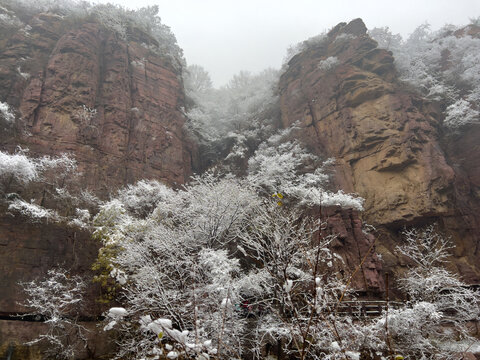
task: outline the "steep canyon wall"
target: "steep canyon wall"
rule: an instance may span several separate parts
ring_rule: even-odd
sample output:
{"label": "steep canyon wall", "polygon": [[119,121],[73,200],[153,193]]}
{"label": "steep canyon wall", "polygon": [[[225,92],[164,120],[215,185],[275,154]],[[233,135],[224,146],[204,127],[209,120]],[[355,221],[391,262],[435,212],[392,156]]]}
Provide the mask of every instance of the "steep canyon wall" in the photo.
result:
{"label": "steep canyon wall", "polygon": [[377,43],[368,36],[366,27],[359,18],[349,23],[340,23],[325,36],[311,41],[305,49],[291,59],[280,81],[280,102],[283,128],[297,123],[296,136],[319,156],[336,158],[334,186],[349,192],[357,193],[365,199],[365,210],[361,218],[379,229],[383,234],[376,247],[382,255],[387,269],[399,270],[399,261],[394,253],[395,244],[401,241],[398,232],[405,226],[421,226],[435,223],[451,237],[456,246],[455,260],[450,266],[470,282],[478,282],[480,257],[479,247],[478,140],[479,125],[473,125],[459,133],[448,133],[441,125],[443,119],[441,105],[429,102],[399,80],[391,52],[378,48]]}

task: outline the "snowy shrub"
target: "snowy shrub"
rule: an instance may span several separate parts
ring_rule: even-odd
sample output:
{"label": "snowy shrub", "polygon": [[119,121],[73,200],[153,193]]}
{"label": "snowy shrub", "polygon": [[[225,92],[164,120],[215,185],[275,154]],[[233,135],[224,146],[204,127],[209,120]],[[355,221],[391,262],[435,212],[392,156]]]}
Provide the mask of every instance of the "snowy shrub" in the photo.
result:
{"label": "snowy shrub", "polygon": [[24,80],[28,80],[30,76],[30,74],[29,73],[25,73],[21,71],[21,67],[19,65],[17,68],[17,72]]}
{"label": "snowy shrub", "polygon": [[145,67],[145,59],[138,59],[140,60],[135,60],[131,61],[131,65],[135,67],[135,68],[144,69]]}
{"label": "snowy shrub", "polygon": [[[85,206],[93,209],[98,205],[98,199],[83,199],[82,194],[78,197],[70,194],[67,187],[76,174],[77,164],[73,158],[65,154],[56,157],[46,156],[35,158],[29,157],[26,150],[18,148],[17,153],[11,154],[0,151],[0,177],[1,191],[5,196],[5,200],[8,205],[8,210],[13,214],[20,214],[35,222],[43,220],[61,221],[68,220],[69,224],[73,226],[88,227],[88,220],[85,216],[85,209],[73,215],[71,210],[75,210],[75,206]],[[23,200],[19,194],[29,197],[29,201]],[[63,213],[65,217],[59,215]],[[49,191],[53,188],[54,192]]]}
{"label": "snowy shrub", "polygon": [[[440,266],[451,256],[448,251],[451,247],[447,238],[435,232],[434,226],[430,226],[422,230],[412,229],[404,232],[404,244],[397,247],[399,254],[405,256],[414,264],[400,280],[400,287],[407,294],[409,301],[403,306],[388,313],[388,335],[395,345],[395,350],[412,358],[425,359],[437,359],[454,358],[458,353],[458,347],[453,344],[472,344],[476,341],[468,327],[469,321],[478,321],[480,317],[480,293],[468,287],[454,274]],[[377,321],[372,327],[379,333],[385,331],[385,318]],[[443,346],[448,343],[452,346]]]}
{"label": "snowy shrub", "polygon": [[90,108],[83,104],[80,108],[73,112],[72,117],[72,118],[76,120],[82,125],[90,125],[97,114],[97,110],[95,109]]}
{"label": "snowy shrub", "polygon": [[318,65],[318,68],[323,71],[328,71],[333,69],[340,63],[337,57],[332,57],[332,56],[320,61]]}
{"label": "snowy shrub", "polygon": [[53,169],[55,170],[57,174],[66,175],[71,174],[75,172],[77,168],[77,163],[74,158],[67,154],[64,153],[59,156],[55,157],[48,156],[44,156],[36,160],[38,169],[41,171],[45,171]]}
{"label": "snowy shrub", "polygon": [[475,123],[480,121],[480,112],[472,108],[470,103],[465,100],[461,99],[450,105],[446,110],[446,115],[444,123],[448,128],[458,128],[465,125]]}
{"label": "snowy shrub", "polygon": [[248,180],[255,186],[271,195],[276,194],[286,195],[307,206],[324,206],[339,205],[346,208],[352,208],[363,211],[363,199],[340,191],[336,193],[326,190],[329,178],[326,170],[335,160],[329,159],[320,165],[318,158],[301,147],[298,143],[284,140],[292,129],[286,129],[279,134],[275,134],[262,144],[248,162]]}
{"label": "snowy shrub", "polygon": [[0,102],[0,115],[7,123],[11,123],[14,122],[15,118],[15,116],[12,111],[8,104],[4,102]]}
{"label": "snowy shrub", "polygon": [[341,33],[335,37],[335,42],[340,41],[351,40],[356,38],[358,37],[354,35],[349,33]]}
{"label": "snowy shrub", "polygon": [[22,152],[14,154],[10,154],[0,151],[0,177],[4,178],[13,178],[17,181],[23,183],[27,183],[31,181],[35,180],[39,177],[39,173],[38,164],[35,160],[29,158]]}
{"label": "snowy shrub", "polygon": [[89,227],[90,219],[90,213],[88,209],[81,209],[77,208],[75,211],[75,216],[70,220],[68,224],[71,226],[73,226],[86,229]]}
{"label": "snowy shrub", "polygon": [[326,33],[321,33],[306,40],[290,46],[287,48],[287,52],[283,60],[283,68],[285,68],[291,60],[292,58],[311,47],[324,44],[328,39]]}
{"label": "snowy shrub", "polygon": [[46,171],[54,169],[57,174],[67,175],[73,173],[76,169],[76,161],[65,153],[58,157],[45,156],[41,158],[29,158],[26,154],[26,150],[20,149],[16,154],[9,154],[0,150],[0,177],[10,179],[8,180],[14,179],[19,182],[24,184],[33,181],[40,180],[42,176]]}
{"label": "snowy shrub", "polygon": [[22,26],[23,24],[18,18],[15,14],[14,12],[10,11],[4,7],[0,5],[0,24],[1,26],[18,28]]}
{"label": "snowy shrub", "polygon": [[10,203],[8,209],[11,211],[15,211],[25,216],[29,219],[33,221],[38,221],[42,219],[49,220],[49,219],[53,220],[57,220],[59,217],[57,213],[53,210],[45,208],[34,203],[30,203],[20,199],[16,199]]}
{"label": "snowy shrub", "polygon": [[145,216],[151,213],[159,202],[165,200],[174,195],[174,191],[166,185],[154,180],[142,180],[133,185],[129,185],[125,188],[119,191],[117,197],[129,213],[139,216]]}

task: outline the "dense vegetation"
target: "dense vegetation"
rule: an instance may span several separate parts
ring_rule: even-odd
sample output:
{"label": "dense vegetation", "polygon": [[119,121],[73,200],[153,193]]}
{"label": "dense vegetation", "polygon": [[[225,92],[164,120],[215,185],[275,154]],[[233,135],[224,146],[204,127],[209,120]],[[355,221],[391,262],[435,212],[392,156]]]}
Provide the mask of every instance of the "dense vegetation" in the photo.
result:
{"label": "dense vegetation", "polygon": [[370,31],[370,36],[379,42],[379,46],[393,51],[395,59],[395,64],[403,80],[411,85],[418,92],[430,99],[443,102],[446,108],[444,126],[451,129],[457,129],[472,123],[478,123],[480,116],[477,103],[480,98],[480,51],[480,39],[478,35],[478,23],[475,19],[471,24],[462,29],[448,25],[437,31],[431,31],[428,24],[420,25],[405,41],[399,34],[393,35],[388,28],[375,28]]}

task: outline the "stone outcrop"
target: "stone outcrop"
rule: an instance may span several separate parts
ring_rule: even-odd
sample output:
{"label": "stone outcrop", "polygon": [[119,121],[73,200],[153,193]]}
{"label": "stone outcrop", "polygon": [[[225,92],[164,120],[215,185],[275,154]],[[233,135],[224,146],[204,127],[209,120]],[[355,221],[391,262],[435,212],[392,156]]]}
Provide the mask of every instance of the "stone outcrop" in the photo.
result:
{"label": "stone outcrop", "polygon": [[[471,231],[478,228],[478,212],[471,211],[480,203],[471,197],[472,189],[478,189],[478,146],[474,141],[475,134],[466,132],[462,141],[444,138],[441,128],[442,115],[437,106],[426,101],[398,81],[391,52],[377,47],[377,43],[367,35],[366,28],[361,19],[339,24],[324,37],[311,40],[302,51],[291,59],[280,81],[280,103],[282,115],[282,126],[287,127],[297,123],[296,136],[317,154],[337,159],[333,185],[348,192],[357,193],[365,199],[365,211],[362,215],[363,220],[384,230],[386,234],[378,249],[386,255],[386,268],[399,265],[392,252],[398,239],[398,229],[407,225],[423,225],[436,222],[457,242],[457,269],[471,281],[479,281],[479,267],[478,236]],[[467,239],[461,236],[469,232]]]}
{"label": "stone outcrop", "polygon": [[350,282],[351,289],[355,289],[359,296],[370,296],[383,297],[385,289],[385,285],[383,275],[383,267],[381,262],[375,251],[377,245],[375,235],[367,232],[359,216],[358,212],[351,209],[343,209],[340,207],[331,207],[323,209],[321,218],[325,221],[324,232],[325,235],[335,235],[332,245],[333,251],[342,257],[343,261],[342,265],[336,271],[345,281],[346,283]]}
{"label": "stone outcrop", "polygon": [[82,182],[85,187],[104,194],[116,188],[143,178],[156,178],[171,184],[181,184],[191,174],[193,145],[187,138],[183,130],[185,119],[181,110],[184,105],[184,96],[180,70],[168,56],[152,51],[148,45],[158,41],[137,29],[130,29],[129,41],[122,40],[118,35],[95,22],[79,24],[73,24],[56,15],[40,14],[31,18],[26,24],[32,28],[27,31],[19,31],[9,38],[0,39],[2,50],[0,58],[0,98],[17,110],[16,135],[15,142],[29,148],[32,154],[49,154],[70,153],[74,155],[83,174]]}

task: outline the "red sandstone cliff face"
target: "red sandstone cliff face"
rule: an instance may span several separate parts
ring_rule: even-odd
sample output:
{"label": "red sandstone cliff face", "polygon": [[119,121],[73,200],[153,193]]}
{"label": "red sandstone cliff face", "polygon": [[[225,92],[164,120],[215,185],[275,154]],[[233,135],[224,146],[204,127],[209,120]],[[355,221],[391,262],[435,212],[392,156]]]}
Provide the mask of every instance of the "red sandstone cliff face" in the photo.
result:
{"label": "red sandstone cliff face", "polygon": [[328,234],[335,234],[336,237],[332,244],[332,248],[337,254],[341,256],[344,262],[343,267],[334,270],[347,282],[351,279],[350,287],[358,291],[358,296],[372,296],[383,297],[385,289],[384,274],[382,263],[375,251],[377,243],[375,238],[375,234],[368,233],[364,227],[358,212],[351,209],[345,209],[332,207],[323,210],[322,217],[327,224],[325,231]]}
{"label": "red sandstone cliff face", "polygon": [[365,212],[361,215],[365,221],[382,229],[385,233],[377,248],[384,256],[385,266],[390,269],[398,267],[398,260],[392,252],[398,239],[397,229],[407,225],[420,225],[437,222],[457,243],[455,268],[469,281],[479,281],[478,225],[478,188],[478,146],[474,140],[478,135],[475,131],[467,132],[458,139],[444,137],[441,128],[442,115],[438,108],[414,94],[397,80],[392,54],[382,49],[367,35],[365,26],[359,18],[351,22],[337,25],[325,38],[310,45],[291,60],[280,82],[280,102],[283,126],[287,127],[298,121],[301,128],[296,135],[318,154],[336,158],[335,186],[349,192],[354,192],[365,198]]}
{"label": "red sandstone cliff face", "polygon": [[[58,154],[64,152],[73,153],[79,164],[79,170],[84,174],[82,182],[89,188],[104,194],[116,187],[131,183],[141,178],[156,178],[171,184],[184,182],[191,172],[192,156],[192,145],[183,132],[184,118],[181,111],[184,100],[180,69],[176,69],[168,57],[151,51],[148,44],[155,43],[155,39],[136,29],[130,29],[129,41],[120,40],[118,35],[104,28],[98,23],[73,24],[64,22],[58,15],[40,14],[27,21],[31,29],[27,33],[19,31],[9,38],[0,39],[2,50],[0,61],[0,98],[17,110],[17,142],[31,149],[32,154]],[[97,111],[93,116],[82,116],[83,106]],[[27,78],[19,75],[19,71],[31,75]]]}

